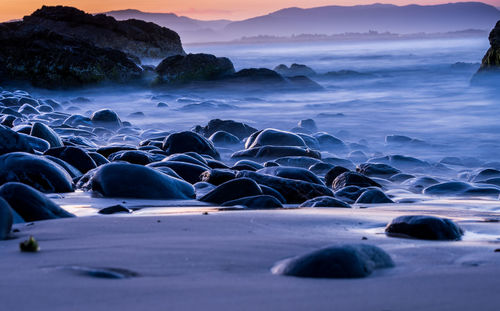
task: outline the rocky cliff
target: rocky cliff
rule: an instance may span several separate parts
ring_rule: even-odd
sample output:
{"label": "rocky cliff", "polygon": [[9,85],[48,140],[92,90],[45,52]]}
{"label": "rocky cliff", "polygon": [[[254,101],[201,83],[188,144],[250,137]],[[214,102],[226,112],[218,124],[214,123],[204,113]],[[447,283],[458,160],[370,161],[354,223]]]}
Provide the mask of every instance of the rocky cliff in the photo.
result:
{"label": "rocky cliff", "polygon": [[481,66],[478,72],[496,70],[500,71],[500,21],[498,21],[494,29],[490,32],[489,39],[490,43],[490,47],[483,58]]}

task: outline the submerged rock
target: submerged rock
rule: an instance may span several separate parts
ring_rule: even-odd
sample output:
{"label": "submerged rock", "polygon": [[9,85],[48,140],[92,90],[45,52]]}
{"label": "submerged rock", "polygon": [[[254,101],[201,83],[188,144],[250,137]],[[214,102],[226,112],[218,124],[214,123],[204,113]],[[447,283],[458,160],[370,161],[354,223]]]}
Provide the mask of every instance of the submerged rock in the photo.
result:
{"label": "submerged rock", "polygon": [[229,201],[223,203],[222,206],[234,206],[241,205],[247,208],[252,209],[264,209],[281,208],[283,207],[281,203],[278,199],[273,196],[267,195],[257,195],[255,196],[245,197]]}
{"label": "submerged rock", "polygon": [[475,187],[467,183],[461,182],[446,182],[433,185],[424,189],[423,193],[427,195],[442,196],[480,196],[497,197],[500,193],[500,189],[492,187]]}
{"label": "submerged rock", "polygon": [[384,251],[378,247],[372,245],[360,244],[350,244],[348,245],[338,246],[321,249],[307,254],[283,261],[274,266],[272,270],[274,274],[310,278],[360,278],[369,276],[375,269],[392,268],[394,264],[390,256]]}
{"label": "submerged rock", "polygon": [[346,208],[350,208],[352,207],[348,204],[333,197],[329,196],[320,196],[322,197],[317,197],[309,200],[301,204],[299,207],[335,207]]}
{"label": "submerged rock", "polygon": [[396,218],[386,227],[385,231],[387,235],[397,237],[404,237],[428,240],[459,240],[463,234],[463,230],[452,221],[448,219],[429,216],[401,216]]}
{"label": "submerged rock", "polygon": [[74,217],[74,215],[66,211],[53,202],[42,193],[27,185],[15,182],[10,182],[0,186],[0,197],[7,201],[11,208],[25,220],[26,222],[59,218]]}
{"label": "submerged rock", "polygon": [[362,193],[356,201],[355,203],[358,204],[364,203],[365,204],[374,204],[391,203],[395,203],[390,199],[389,199],[385,193],[378,189],[368,189]]}
{"label": "submerged rock", "polygon": [[123,163],[109,163],[98,168],[90,180],[92,189],[106,197],[113,197],[155,199],[191,199],[195,197],[194,192],[194,188],[188,183],[182,180],[166,175],[151,168],[133,164]]}
{"label": "submerged rock", "polygon": [[316,72],[312,69],[306,65],[293,63],[290,67],[287,66],[283,64],[281,64],[274,68],[274,71],[285,77],[306,76],[312,76],[316,75]]}
{"label": "submerged rock", "polygon": [[209,121],[205,127],[197,126],[195,129],[196,132],[205,136],[205,137],[209,137],[216,132],[221,131],[227,132],[237,137],[241,140],[251,135],[258,130],[244,123],[238,122],[231,120],[214,119]]}

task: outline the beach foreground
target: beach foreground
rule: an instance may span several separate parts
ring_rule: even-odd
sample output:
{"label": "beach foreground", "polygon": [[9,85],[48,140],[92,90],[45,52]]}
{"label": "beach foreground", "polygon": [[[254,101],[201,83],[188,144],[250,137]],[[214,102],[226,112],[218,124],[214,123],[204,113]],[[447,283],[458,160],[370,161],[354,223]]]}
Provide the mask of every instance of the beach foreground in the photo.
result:
{"label": "beach foreground", "polygon": [[[392,204],[366,208],[342,209],[296,209],[253,211],[220,211],[208,206],[173,209],[144,209],[137,211],[135,216],[107,216],[83,217],[16,224],[14,238],[0,244],[2,287],[0,298],[5,310],[49,309],[54,310],[195,310],[497,310],[497,289],[500,273],[500,253],[494,251],[500,247],[498,213],[470,210],[478,201],[447,201],[448,206],[438,200],[420,205]],[[395,268],[378,270],[369,277],[360,279],[312,279],[273,275],[270,270],[276,262],[324,247],[347,243],[359,243],[377,245],[386,251],[395,262]],[[451,218],[466,231],[462,241],[439,242],[386,237],[384,228],[395,216],[424,214]],[[39,253],[21,253],[17,244],[31,235],[38,239],[41,249]],[[116,274],[99,273],[103,268],[118,269]],[[82,214],[96,212],[91,208],[79,208]],[[495,205],[498,201],[481,201],[482,205]],[[74,212],[77,208],[64,205],[62,199],[57,202]],[[105,278],[101,276],[112,276],[125,278]],[[459,206],[450,210],[449,204]]]}

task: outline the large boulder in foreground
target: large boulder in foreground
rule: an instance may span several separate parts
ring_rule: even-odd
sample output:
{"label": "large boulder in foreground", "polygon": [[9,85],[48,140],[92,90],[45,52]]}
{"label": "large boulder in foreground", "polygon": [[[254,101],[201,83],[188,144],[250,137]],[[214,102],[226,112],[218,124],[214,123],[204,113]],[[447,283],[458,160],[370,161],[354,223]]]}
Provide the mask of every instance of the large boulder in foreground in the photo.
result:
{"label": "large boulder in foreground", "polygon": [[188,183],[182,180],[169,176],[151,168],[139,165],[126,163],[112,163],[100,166],[90,180],[92,190],[99,193],[105,197],[156,199],[192,199],[195,197],[194,188]]}
{"label": "large boulder in foreground", "polygon": [[222,57],[217,57],[212,54],[198,54],[178,55],[169,57],[163,60],[156,68],[156,73],[158,74],[157,83],[187,83],[195,81],[210,81],[217,80],[230,75],[234,74],[235,70],[233,64],[228,58]]}
{"label": "large boulder in foreground", "polygon": [[11,182],[0,186],[0,197],[7,201],[12,209],[27,222],[33,221],[62,218],[74,217],[74,215],[66,211],[53,202],[42,193],[27,185],[15,182]]}
{"label": "large boulder in foreground", "polygon": [[312,278],[360,278],[369,276],[374,270],[393,267],[394,264],[391,258],[385,251],[378,247],[370,245],[360,244],[352,244],[321,249],[307,254],[286,260],[279,263],[273,267],[272,272],[276,274],[299,277]]}
{"label": "large boulder in foreground", "polygon": [[44,29],[71,38],[84,40],[97,47],[119,50],[134,57],[162,58],[185,53],[182,47],[180,37],[176,32],[149,22],[132,19],[124,21],[117,21],[112,17],[102,14],[92,15],[72,7],[56,6],[44,6],[31,15],[24,17],[19,30],[30,32],[36,29]]}

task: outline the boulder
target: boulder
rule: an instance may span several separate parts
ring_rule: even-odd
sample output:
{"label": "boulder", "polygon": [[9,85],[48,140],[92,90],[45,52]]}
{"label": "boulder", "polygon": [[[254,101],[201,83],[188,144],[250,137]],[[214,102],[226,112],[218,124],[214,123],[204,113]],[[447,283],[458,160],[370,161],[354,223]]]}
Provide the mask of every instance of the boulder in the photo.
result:
{"label": "boulder", "polygon": [[258,184],[254,180],[247,178],[241,177],[243,178],[237,178],[226,182],[220,185],[199,199],[200,201],[212,203],[217,204],[222,204],[222,203],[245,197],[260,195],[262,195],[262,191]]}
{"label": "boulder", "polygon": [[251,137],[246,141],[245,148],[248,149],[265,146],[294,146],[306,148],[307,146],[304,141],[301,137],[293,133],[274,129],[266,129],[259,132],[257,136]]}
{"label": "boulder", "polygon": [[12,226],[13,222],[13,216],[12,211],[10,206],[4,199],[0,197],[0,240],[4,240],[8,238],[11,231]]}
{"label": "boulder", "polygon": [[494,74],[498,76],[500,73],[500,19],[492,30],[489,35],[490,47],[484,56],[482,60],[481,65],[478,71],[474,77],[472,82],[481,82],[481,78],[485,78],[490,74]]}
{"label": "boulder", "polygon": [[336,190],[343,188],[347,186],[353,186],[351,185],[358,186],[363,188],[370,187],[380,187],[382,186],[370,178],[359,173],[349,171],[343,173],[336,177],[332,184],[333,189]]}
{"label": "boulder", "polygon": [[401,171],[387,164],[379,163],[363,163],[358,166],[356,170],[363,175],[384,178],[388,178],[392,176],[401,172]]}
{"label": "boulder", "polygon": [[117,114],[113,111],[108,109],[101,109],[99,110],[94,112],[91,117],[90,119],[94,125],[112,129],[116,129],[120,127],[121,127],[122,123],[120,119]]}
{"label": "boulder", "polygon": [[20,151],[21,152],[33,153],[33,149],[28,140],[25,136],[11,130],[11,129],[1,126],[0,127],[0,155],[8,153]]}
{"label": "boulder", "polygon": [[300,256],[283,261],[279,263],[272,268],[272,273],[290,276],[312,278],[360,278],[369,276],[375,269],[392,268],[394,264],[390,256],[384,251],[378,247],[364,244],[351,244],[347,245],[330,247],[322,249]]}
{"label": "boulder", "polygon": [[15,182],[10,182],[0,186],[0,197],[7,201],[11,208],[27,222],[59,218],[74,217],[74,215],[66,211],[53,202],[42,193],[27,185]]}
{"label": "boulder", "polygon": [[235,136],[234,135],[224,131],[217,131],[209,137],[209,140],[216,146],[225,146],[238,145],[241,141]]}
{"label": "boulder", "polygon": [[316,75],[316,72],[312,69],[306,65],[293,63],[290,67],[286,66],[287,65],[281,64],[273,69],[275,70],[274,71],[285,77],[306,76],[312,76]]}
{"label": "boulder", "polygon": [[321,159],[321,154],[317,151],[311,150],[306,148],[291,146],[265,146],[261,147],[257,147],[236,152],[231,155],[231,159],[237,159],[241,158],[250,159],[254,159],[262,161],[272,160],[285,157],[309,157],[317,159]]}
{"label": "boulder", "polygon": [[362,193],[356,201],[355,203],[358,204],[374,204],[391,203],[395,203],[385,195],[385,193],[378,189],[368,189]]}
{"label": "boulder", "polygon": [[300,205],[299,207],[303,208],[304,207],[333,207],[346,208],[350,208],[352,207],[348,204],[333,197],[329,196],[320,196],[322,197],[318,197],[308,200]]}
{"label": "boulder", "polygon": [[51,148],[59,147],[63,147],[63,142],[59,136],[53,129],[48,126],[44,124],[39,122],[35,122],[32,126],[30,131],[30,135],[36,137],[46,140],[49,144]]}
{"label": "boulder", "polygon": [[214,55],[204,54],[190,54],[186,55],[179,55],[171,56],[165,59],[157,66],[155,70],[158,75],[157,82],[159,84],[163,83],[172,84],[186,83],[200,81],[209,81],[218,80],[227,76],[234,74],[235,71],[232,63],[228,58],[222,57],[215,57]]}
{"label": "boulder", "polygon": [[213,119],[209,121],[205,127],[197,126],[195,129],[196,132],[205,136],[205,137],[209,137],[216,132],[221,131],[227,132],[237,137],[241,140],[251,135],[258,130],[248,125],[243,123],[230,120]]}
{"label": "boulder", "polygon": [[188,183],[182,180],[166,175],[151,168],[135,164],[121,163],[110,163],[97,168],[90,181],[92,190],[99,193],[105,197],[141,198],[146,199],[193,199],[195,196],[193,187]]}
{"label": "boulder", "polygon": [[401,237],[429,240],[460,240],[463,234],[463,230],[452,221],[448,219],[429,216],[419,216],[401,216],[396,218],[386,227],[385,231],[388,236]]}
{"label": "boulder", "polygon": [[18,182],[26,184],[44,193],[54,193],[73,192],[73,186],[71,176],[59,165],[43,157],[26,153],[18,152],[14,152],[0,156],[0,185],[9,182]]}
{"label": "boulder", "polygon": [[275,176],[285,178],[304,181],[320,185],[324,185],[322,181],[313,173],[304,168],[288,167],[277,166],[273,167],[269,167],[263,168],[257,171],[257,173]]}
{"label": "boulder", "polygon": [[203,166],[186,162],[168,161],[162,161],[160,162],[155,162],[147,165],[149,167],[156,168],[167,167],[173,170],[177,174],[184,180],[192,184],[194,184],[201,181],[201,176],[208,168]]}
{"label": "boulder", "polygon": [[166,151],[169,155],[177,153],[191,152],[190,151],[210,156],[216,159],[220,159],[220,155],[211,142],[202,136],[194,132],[189,131],[180,132],[171,134],[165,138],[163,142],[162,149]]}
{"label": "boulder", "polygon": [[257,195],[255,196],[245,197],[229,201],[223,203],[222,206],[234,206],[241,205],[247,208],[252,209],[264,209],[283,208],[283,206],[279,200],[273,196],[267,195]]}

